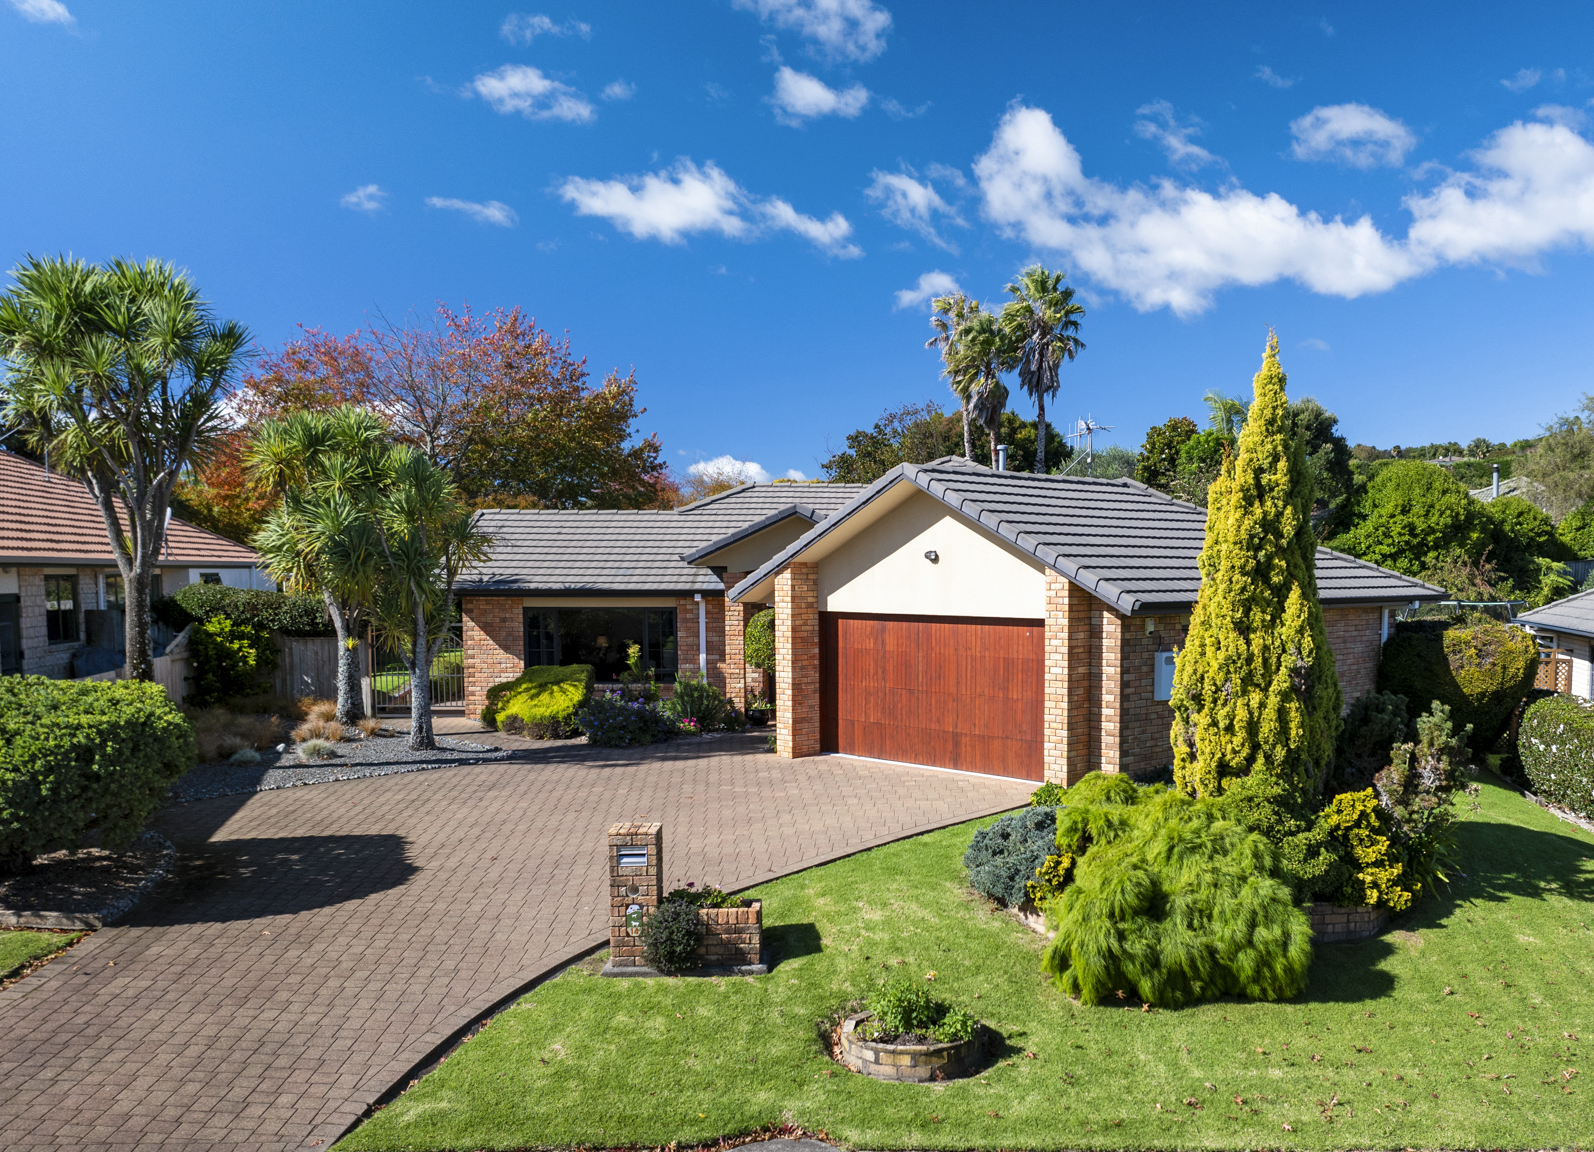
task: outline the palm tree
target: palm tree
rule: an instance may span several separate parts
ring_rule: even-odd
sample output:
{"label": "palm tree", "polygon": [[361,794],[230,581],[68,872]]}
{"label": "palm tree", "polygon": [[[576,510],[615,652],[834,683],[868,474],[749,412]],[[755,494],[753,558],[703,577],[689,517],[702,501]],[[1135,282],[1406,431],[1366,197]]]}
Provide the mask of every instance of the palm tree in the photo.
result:
{"label": "palm tree", "polygon": [[1226,396],[1216,390],[1208,390],[1203,399],[1209,410],[1209,426],[1216,430],[1232,445],[1237,444],[1239,435],[1247,420],[1249,407],[1243,399]]}
{"label": "palm tree", "polygon": [[1012,298],[1001,312],[1001,327],[1005,342],[1002,368],[1017,368],[1022,388],[1038,405],[1036,473],[1045,473],[1045,445],[1049,437],[1045,414],[1045,399],[1059,392],[1059,372],[1062,361],[1071,360],[1086,347],[1077,335],[1085,309],[1074,301],[1074,289],[1063,286],[1065,272],[1052,273],[1038,264],[1024,270],[1016,281],[1005,288]]}
{"label": "palm tree", "polygon": [[99,509],[126,593],[125,644],[128,677],[151,680],[150,585],[162,550],[171,492],[184,470],[205,460],[226,428],[221,405],[246,354],[248,331],[234,322],[217,322],[187,274],[153,259],[140,263],[116,260],[102,266],[60,257],[28,259],[12,273],[16,286],[0,300],[0,358],[8,369],[0,380],[0,424],[20,424],[25,441],[45,454],[52,468],[79,479]]}
{"label": "palm tree", "polygon": [[990,460],[994,468],[997,458],[996,442],[1000,419],[1008,401],[1008,391],[1000,378],[1006,341],[994,315],[986,311],[972,309],[955,345],[951,367],[955,386],[961,389],[971,419],[985,429],[989,440]]}
{"label": "palm tree", "polygon": [[975,389],[971,381],[958,368],[959,337],[962,330],[973,316],[981,312],[981,304],[958,292],[933,299],[931,325],[936,334],[926,342],[925,347],[939,350],[943,363],[942,375],[948,379],[952,391],[959,398],[963,425],[964,457],[968,459],[972,457],[970,398]]}
{"label": "palm tree", "polygon": [[288,588],[320,594],[339,641],[336,719],[350,725],[364,715],[357,655],[362,625],[375,599],[380,570],[380,547],[374,512],[380,498],[388,428],[379,416],[350,405],[328,412],[300,412],[262,424],[246,449],[245,463],[252,482],[279,496],[279,503],[252,541],[273,577]]}

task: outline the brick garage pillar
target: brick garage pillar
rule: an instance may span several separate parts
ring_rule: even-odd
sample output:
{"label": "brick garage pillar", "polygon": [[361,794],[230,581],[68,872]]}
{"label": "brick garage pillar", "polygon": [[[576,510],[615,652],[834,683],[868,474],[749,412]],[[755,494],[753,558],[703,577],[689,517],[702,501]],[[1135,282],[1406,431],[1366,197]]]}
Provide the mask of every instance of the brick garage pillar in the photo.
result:
{"label": "brick garage pillar", "polygon": [[[706,618],[708,681],[725,693],[725,616],[726,602],[722,596],[705,594],[701,602]],[[679,597],[676,606],[677,617],[676,628],[679,671],[697,674],[700,667],[698,644],[698,601],[691,597]]]}
{"label": "brick garage pillar", "polygon": [[817,568],[815,564],[790,563],[775,578],[775,632],[776,664],[777,754],[785,759],[816,755],[820,750],[819,681],[819,626],[817,600]]}
{"label": "brick garage pillar", "polygon": [[1121,770],[1125,752],[1125,657],[1124,644],[1127,618],[1098,602],[1093,611],[1097,648],[1094,683],[1098,720],[1097,728],[1098,744],[1095,766],[1101,771],[1115,773]]}
{"label": "brick garage pillar", "polygon": [[658,823],[616,823],[608,830],[606,846],[611,893],[609,924],[610,956],[606,969],[644,967],[640,925],[658,908],[662,874],[662,825]]}
{"label": "brick garage pillar", "polygon": [[[746,624],[759,609],[757,604],[732,602],[728,596],[720,602],[723,609],[723,639],[724,655],[720,670],[725,695],[735,703],[738,708],[745,710],[750,693],[749,674],[745,661],[744,641]],[[727,593],[745,578],[747,573],[728,573],[721,577]]]}
{"label": "brick garage pillar", "polygon": [[524,669],[524,635],[522,601],[519,597],[463,597],[462,602],[463,636],[464,711],[467,718],[478,719],[485,704],[487,690],[492,686],[517,677]]}
{"label": "brick garage pillar", "polygon": [[1045,780],[1070,786],[1091,770],[1092,730],[1095,719],[1092,698],[1093,646],[1091,642],[1090,595],[1050,569],[1046,573],[1045,668],[1043,766]]}

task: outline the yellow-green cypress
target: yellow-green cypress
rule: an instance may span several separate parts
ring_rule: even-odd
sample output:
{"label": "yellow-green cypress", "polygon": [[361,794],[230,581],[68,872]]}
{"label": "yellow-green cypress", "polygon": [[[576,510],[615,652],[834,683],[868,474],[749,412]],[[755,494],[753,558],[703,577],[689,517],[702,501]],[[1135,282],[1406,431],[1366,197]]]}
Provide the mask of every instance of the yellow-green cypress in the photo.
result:
{"label": "yellow-green cypress", "polygon": [[1343,702],[1332,651],[1328,645],[1315,580],[1315,540],[1311,527],[1312,481],[1289,414],[1276,336],[1271,333],[1262,367],[1254,379],[1254,399],[1234,457],[1225,462],[1220,478],[1212,484],[1200,568],[1203,580],[1185,646],[1178,658],[1172,700],[1175,716],[1172,737],[1176,786],[1185,793],[1198,796],[1220,795],[1227,780],[1255,773],[1273,776],[1303,798],[1320,790],[1330,767]]}

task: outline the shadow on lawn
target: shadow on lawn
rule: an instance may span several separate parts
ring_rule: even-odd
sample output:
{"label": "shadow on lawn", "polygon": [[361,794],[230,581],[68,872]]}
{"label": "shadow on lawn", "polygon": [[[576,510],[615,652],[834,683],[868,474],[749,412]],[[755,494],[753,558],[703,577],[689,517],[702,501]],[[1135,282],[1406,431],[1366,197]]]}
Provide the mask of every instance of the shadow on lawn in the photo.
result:
{"label": "shadow on lawn", "polygon": [[804,956],[818,954],[823,950],[820,932],[816,924],[809,922],[766,926],[763,933],[765,944],[771,964],[775,965]]}

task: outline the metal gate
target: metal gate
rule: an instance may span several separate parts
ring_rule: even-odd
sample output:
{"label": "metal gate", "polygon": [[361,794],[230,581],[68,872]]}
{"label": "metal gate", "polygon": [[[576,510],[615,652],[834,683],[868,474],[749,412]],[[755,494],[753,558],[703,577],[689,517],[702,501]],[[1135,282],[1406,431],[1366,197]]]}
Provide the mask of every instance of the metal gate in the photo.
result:
{"label": "metal gate", "polygon": [[[373,644],[371,648],[371,681],[373,708],[378,713],[410,712],[411,704],[411,676],[399,653],[391,648],[379,648]],[[430,672],[431,702],[434,710],[462,709],[464,701],[463,650],[460,634],[456,631],[450,633],[432,660]]]}

